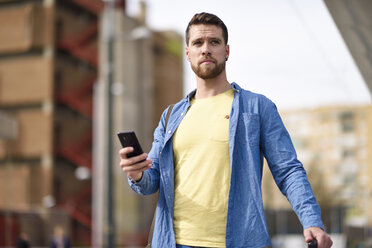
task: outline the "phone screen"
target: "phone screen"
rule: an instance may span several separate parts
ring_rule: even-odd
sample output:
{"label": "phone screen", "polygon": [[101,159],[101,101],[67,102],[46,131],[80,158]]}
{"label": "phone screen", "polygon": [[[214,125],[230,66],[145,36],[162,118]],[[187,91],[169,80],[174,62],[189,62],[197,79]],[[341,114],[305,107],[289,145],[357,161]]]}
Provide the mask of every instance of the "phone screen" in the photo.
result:
{"label": "phone screen", "polygon": [[128,154],[127,155],[128,158],[135,156],[137,156],[143,153],[143,151],[137,138],[135,134],[135,132],[131,131],[127,132],[120,132],[117,134],[121,144],[123,148],[126,147],[133,147],[134,149],[134,151]]}

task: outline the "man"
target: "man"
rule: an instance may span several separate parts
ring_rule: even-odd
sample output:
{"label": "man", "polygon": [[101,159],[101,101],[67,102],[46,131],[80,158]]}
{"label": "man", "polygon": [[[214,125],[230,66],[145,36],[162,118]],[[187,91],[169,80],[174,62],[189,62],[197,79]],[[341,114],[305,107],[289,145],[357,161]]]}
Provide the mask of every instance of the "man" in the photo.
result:
{"label": "man", "polygon": [[201,12],[193,17],[186,30],[186,55],[196,76],[196,90],[175,105],[165,129],[166,109],[154,134],[154,141],[150,153],[128,159],[126,156],[133,148],[120,149],[121,160],[120,165],[129,178],[129,184],[135,192],[144,195],[152,194],[159,190],[159,195],[152,246],[157,248],[206,247],[264,247],[270,245],[264,214],[261,191],[263,156],[265,156],[277,185],[290,201],[304,228],[305,242],[316,239],[320,248],[330,248],[333,242],[324,230],[320,215],[320,210],[307,179],[305,170],[298,160],[289,136],[273,103],[264,96],[244,90],[234,83],[230,84],[226,78],[225,64],[230,54],[227,29],[223,22],[215,15]]}
{"label": "man", "polygon": [[51,241],[50,246],[50,248],[69,248],[71,247],[69,238],[65,235],[65,231],[64,231],[63,227],[58,225],[54,229],[54,234]]}
{"label": "man", "polygon": [[31,246],[30,242],[29,241],[27,233],[23,232],[21,232],[16,244],[16,248],[30,248]]}

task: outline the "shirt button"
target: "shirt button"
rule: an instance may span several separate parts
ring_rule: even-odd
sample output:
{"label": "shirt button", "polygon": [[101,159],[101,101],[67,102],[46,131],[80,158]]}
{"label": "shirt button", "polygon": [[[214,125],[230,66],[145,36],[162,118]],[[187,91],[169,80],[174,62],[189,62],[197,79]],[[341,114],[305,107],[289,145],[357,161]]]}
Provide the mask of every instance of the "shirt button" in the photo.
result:
{"label": "shirt button", "polygon": [[182,112],[181,115],[182,116],[185,114]]}
{"label": "shirt button", "polygon": [[168,131],[169,135],[171,132],[172,131]]}

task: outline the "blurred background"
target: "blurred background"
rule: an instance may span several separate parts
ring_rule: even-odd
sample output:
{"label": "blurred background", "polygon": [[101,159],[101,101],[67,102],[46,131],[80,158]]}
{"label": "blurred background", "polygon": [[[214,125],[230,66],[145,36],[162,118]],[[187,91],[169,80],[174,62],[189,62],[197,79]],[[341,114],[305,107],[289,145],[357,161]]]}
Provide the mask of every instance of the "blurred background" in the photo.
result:
{"label": "blurred background", "polygon": [[[156,203],[156,196],[139,197],[129,189],[126,178],[119,166],[117,131],[135,130],[145,152],[151,148],[153,132],[163,111],[169,104],[177,102],[195,87],[195,79],[184,56],[184,30],[194,13],[205,11],[217,14],[229,28],[230,57],[227,66],[228,79],[252,91],[264,94],[275,102],[291,135],[299,157],[306,169],[321,208],[324,222],[334,241],[334,247],[372,247],[372,106],[371,102],[372,82],[372,0],[264,0],[233,1],[211,0],[202,1],[138,0],[0,0],[0,247],[15,247],[22,239],[35,247],[49,247],[56,238],[61,237],[73,247],[145,247]],[[268,225],[273,245],[278,248],[305,247],[301,226],[286,200],[277,189],[270,173],[265,166],[262,189]]]}

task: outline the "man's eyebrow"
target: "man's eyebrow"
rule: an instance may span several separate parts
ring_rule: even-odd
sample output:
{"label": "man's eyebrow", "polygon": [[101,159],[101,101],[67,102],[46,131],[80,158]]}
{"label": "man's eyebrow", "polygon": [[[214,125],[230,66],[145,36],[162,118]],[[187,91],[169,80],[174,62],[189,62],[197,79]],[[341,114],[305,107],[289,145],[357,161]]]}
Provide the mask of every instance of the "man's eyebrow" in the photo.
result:
{"label": "man's eyebrow", "polygon": [[[213,40],[222,41],[222,39],[218,37],[207,37],[207,40]],[[199,37],[192,39],[191,42],[193,42],[203,40],[203,37]]]}
{"label": "man's eyebrow", "polygon": [[216,40],[221,42],[223,40],[220,38],[216,37],[207,38],[210,40]]}
{"label": "man's eyebrow", "polygon": [[193,41],[202,40],[203,38],[204,37],[201,36],[197,37],[191,40]]}

